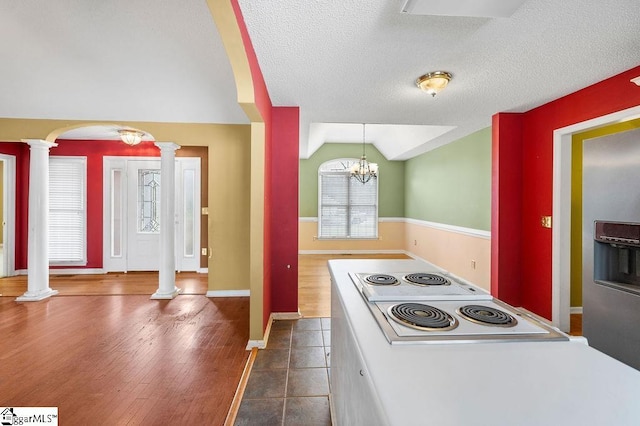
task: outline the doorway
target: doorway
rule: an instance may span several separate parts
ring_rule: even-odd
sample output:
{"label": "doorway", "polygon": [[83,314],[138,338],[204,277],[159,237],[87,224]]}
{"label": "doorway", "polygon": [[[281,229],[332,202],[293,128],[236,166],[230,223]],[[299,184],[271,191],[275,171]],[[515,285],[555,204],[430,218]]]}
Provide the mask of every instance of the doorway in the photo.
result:
{"label": "doorway", "polygon": [[571,182],[572,160],[572,137],[574,133],[579,133],[609,125],[638,118],[640,114],[640,106],[638,106],[554,130],[553,140],[553,211],[554,225],[552,229],[552,322],[563,331],[570,331],[570,299],[571,265]]}
{"label": "doorway", "polygon": [[1,221],[0,232],[0,277],[12,276],[15,275],[15,220],[16,164],[16,160],[15,156],[4,154],[0,154],[0,217]]}
{"label": "doorway", "polygon": [[[104,174],[103,267],[105,272],[120,271],[158,271],[160,255],[160,189],[162,184],[160,176],[160,159],[156,157],[104,157]],[[177,271],[198,271],[200,266],[200,158],[178,157],[176,161],[175,176],[175,255]]]}

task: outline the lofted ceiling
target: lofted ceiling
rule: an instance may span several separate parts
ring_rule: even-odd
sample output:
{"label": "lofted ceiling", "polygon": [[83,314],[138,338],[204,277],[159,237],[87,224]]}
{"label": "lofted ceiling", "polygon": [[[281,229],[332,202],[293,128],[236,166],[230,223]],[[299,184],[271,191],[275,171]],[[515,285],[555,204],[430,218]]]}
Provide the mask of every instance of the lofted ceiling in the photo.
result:
{"label": "lofted ceiling", "polygon": [[[409,0],[315,0],[300,2],[288,0],[238,0],[274,106],[300,106],[300,157],[307,158],[325,142],[362,142],[362,123],[366,123],[366,142],[373,144],[390,160],[407,159],[487,127],[496,112],[523,112],[640,64],[640,6],[636,0],[518,0],[507,3],[500,0]],[[0,118],[42,118],[117,122],[138,121],[197,123],[249,123],[237,102],[232,70],[205,0],[113,0],[105,1],[67,0],[7,0],[0,2],[0,58]],[[449,87],[433,99],[415,86],[416,77],[438,69],[454,74]],[[87,138],[87,132],[76,132],[72,137]],[[640,90],[630,82],[629,90]]]}

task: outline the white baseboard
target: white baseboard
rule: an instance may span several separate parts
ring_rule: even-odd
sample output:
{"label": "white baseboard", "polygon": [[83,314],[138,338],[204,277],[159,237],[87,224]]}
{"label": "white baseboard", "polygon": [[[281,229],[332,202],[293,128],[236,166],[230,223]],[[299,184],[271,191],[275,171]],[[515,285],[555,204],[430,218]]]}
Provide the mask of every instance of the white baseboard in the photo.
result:
{"label": "white baseboard", "polygon": [[76,268],[74,269],[70,268],[66,269],[50,269],[49,271],[50,275],[77,275],[90,274],[94,275],[96,274],[100,275],[106,273],[104,269],[100,268]]}
{"label": "white baseboard", "polygon": [[[63,269],[57,268],[55,269],[50,269],[49,271],[50,275],[97,275],[106,274],[109,272],[127,273],[127,271],[107,271],[102,268],[65,268]],[[26,269],[15,270],[15,275],[28,275],[28,270]],[[198,273],[208,273],[208,268],[202,268],[196,271]]]}
{"label": "white baseboard", "polygon": [[263,349],[267,348],[266,347],[266,341],[264,340],[249,340],[245,349],[249,351],[254,348]]}
{"label": "white baseboard", "polygon": [[583,307],[570,307],[570,314],[582,314],[583,312]]}
{"label": "white baseboard", "polygon": [[296,312],[289,312],[271,313],[271,320],[296,320],[302,318],[302,314],[298,311]]}
{"label": "white baseboard", "polygon": [[211,298],[230,297],[250,297],[250,290],[246,290],[211,290],[207,291],[206,296]]}
{"label": "white baseboard", "polygon": [[246,347],[246,350],[250,350],[254,348],[262,349],[266,348],[267,343],[273,321],[273,312],[269,318],[267,326],[265,330],[264,335],[262,340],[249,340]]}
{"label": "white baseboard", "polygon": [[[107,273],[103,268],[78,268],[76,269],[50,269],[49,272],[50,275],[99,275]],[[15,275],[28,275],[28,269],[20,269],[15,271]]]}
{"label": "white baseboard", "polygon": [[264,335],[262,340],[249,340],[246,347],[246,350],[251,350],[252,348],[265,349],[270,335],[271,327],[275,319],[276,320],[293,320],[302,318],[300,311],[297,312],[289,312],[271,313],[268,322]]}

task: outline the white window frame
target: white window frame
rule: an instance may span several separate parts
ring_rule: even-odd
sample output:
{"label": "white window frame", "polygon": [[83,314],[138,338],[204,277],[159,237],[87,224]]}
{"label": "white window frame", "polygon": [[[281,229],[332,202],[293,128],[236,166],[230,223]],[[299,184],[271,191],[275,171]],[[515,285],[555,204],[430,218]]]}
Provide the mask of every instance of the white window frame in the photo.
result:
{"label": "white window frame", "polygon": [[347,211],[346,235],[335,236],[325,235],[322,228],[323,218],[322,212],[323,210],[323,200],[322,175],[339,175],[346,176],[349,182],[354,178],[350,178],[350,169],[353,164],[358,162],[360,159],[352,158],[340,158],[327,161],[321,164],[318,169],[318,239],[323,240],[373,240],[378,239],[378,214],[379,202],[378,175],[365,184],[358,182],[358,185],[375,185],[375,213],[372,219],[374,223],[374,231],[372,235],[368,236],[359,236],[355,237],[351,236],[350,227],[351,222],[350,217],[352,204],[348,201],[346,205]]}
{"label": "white window frame", "polygon": [[[61,266],[86,266],[87,262],[87,156],[50,156],[49,181],[49,215],[50,219],[49,234],[49,245],[48,249],[50,265]],[[73,257],[59,258],[59,254],[53,255],[53,249],[57,254],[61,250],[52,232],[52,226],[53,212],[59,212],[66,211],[72,214],[76,214],[80,216],[80,223],[76,230],[76,235],[81,235],[79,243],[81,247],[75,246],[80,255]],[[52,180],[52,169],[51,165],[56,162],[68,166],[61,168],[68,170],[79,165],[82,169],[79,174],[81,178],[76,187],[78,198],[74,204],[80,207],[74,209],[66,208],[55,208],[55,196],[52,192],[52,184],[57,178],[55,175]]]}

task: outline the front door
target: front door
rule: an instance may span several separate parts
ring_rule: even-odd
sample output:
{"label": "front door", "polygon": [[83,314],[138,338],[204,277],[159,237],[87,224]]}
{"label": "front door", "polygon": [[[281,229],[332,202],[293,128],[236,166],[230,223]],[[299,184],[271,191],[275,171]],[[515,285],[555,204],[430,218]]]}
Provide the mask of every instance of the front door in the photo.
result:
{"label": "front door", "polygon": [[[105,190],[104,205],[104,271],[159,271],[160,247],[160,234],[162,227],[160,219],[160,190],[162,183],[160,175],[160,160],[156,158],[104,157],[104,186]],[[200,220],[200,159],[179,157],[176,161],[175,174],[175,248],[176,271],[195,271],[199,270]]]}
{"label": "front door", "polygon": [[160,164],[160,160],[129,160],[127,164],[127,212],[126,216],[127,228],[127,271],[159,271],[160,247]]}

